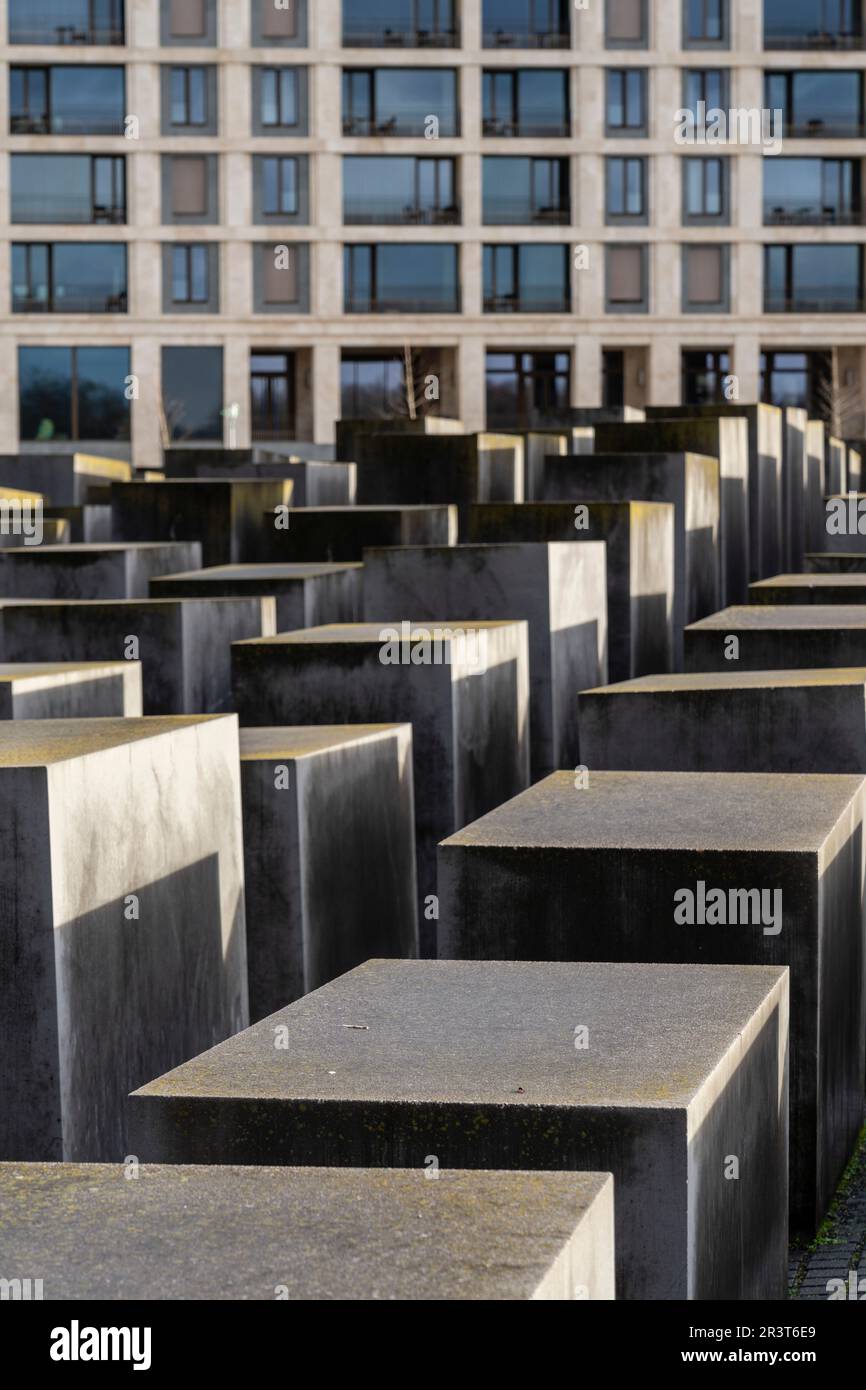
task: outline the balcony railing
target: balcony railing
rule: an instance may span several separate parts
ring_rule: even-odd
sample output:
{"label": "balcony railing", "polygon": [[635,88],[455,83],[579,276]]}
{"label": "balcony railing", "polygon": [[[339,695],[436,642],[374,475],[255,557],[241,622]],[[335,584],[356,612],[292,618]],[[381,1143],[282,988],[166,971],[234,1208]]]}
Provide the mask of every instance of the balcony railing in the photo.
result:
{"label": "balcony railing", "polygon": [[410,25],[398,27],[381,21],[368,20],[364,25],[345,24],[343,34],[343,46],[351,48],[457,48],[461,42],[458,29],[417,29]]}
{"label": "balcony railing", "polygon": [[555,116],[548,125],[529,122],[518,122],[498,118],[484,117],[482,124],[482,135],[499,138],[547,138],[566,137],[570,134],[569,123]]}
{"label": "balcony railing", "polygon": [[492,296],[484,295],[484,313],[521,313],[556,314],[569,313],[571,309],[570,298],[564,290],[554,288],[547,291],[539,291]]}
{"label": "balcony railing", "polygon": [[123,117],[109,118],[90,115],[72,119],[42,116],[38,117],[13,115],[10,118],[10,133],[22,135],[40,135],[44,134],[65,135],[124,135],[125,129]]}
{"label": "balcony railing", "polygon": [[407,313],[433,313],[456,314],[461,311],[458,289],[444,290],[438,287],[417,286],[409,294],[396,298],[381,296],[374,297],[346,294],[345,313],[374,314]]}
{"label": "balcony railing", "polygon": [[99,294],[70,291],[62,295],[49,298],[15,295],[13,299],[13,313],[48,313],[63,314],[84,313],[107,314],[127,312],[128,304],[126,291],[115,293],[106,292]]}
{"label": "balcony railing", "polygon": [[460,224],[460,208],[455,205],[442,208],[417,207],[415,206],[391,207],[380,204],[370,203],[362,205],[347,205],[344,211],[344,225],[429,225],[433,226],[456,225]]}
{"label": "balcony railing", "polygon": [[57,24],[55,20],[48,19],[41,22],[36,18],[32,18],[26,24],[10,22],[9,43],[15,45],[122,46],[125,42],[124,28],[110,25],[104,26],[96,25],[81,27],[69,24]]}
{"label": "balcony railing", "polygon": [[812,205],[797,208],[764,207],[764,226],[858,226],[863,224],[863,214],[862,209],[839,210],[829,206]]}
{"label": "balcony railing", "polygon": [[864,35],[860,33],[845,33],[826,31],[813,31],[808,33],[776,30],[772,32],[764,32],[764,47],[765,51],[854,50],[858,50],[864,47]]}
{"label": "balcony railing", "polygon": [[12,221],[16,224],[52,224],[99,225],[103,224],[116,225],[126,223],[126,207],[102,205],[85,206],[81,204],[65,205],[55,196],[46,195],[41,197],[16,197],[13,202]]}
{"label": "balcony railing", "polygon": [[824,314],[863,313],[866,309],[866,302],[861,291],[842,296],[828,289],[797,293],[792,298],[770,293],[766,295],[764,309],[766,313],[793,314]]}
{"label": "balcony railing", "polygon": [[866,125],[861,120],[835,121],[818,117],[805,121],[785,121],[783,135],[790,139],[827,138],[852,139],[863,138],[866,133]]}
{"label": "balcony railing", "polygon": [[483,218],[486,225],[569,225],[571,218],[570,207],[553,205],[537,207],[526,199],[514,197],[499,197],[484,199]]}
{"label": "balcony railing", "polygon": [[525,27],[515,29],[484,30],[483,47],[488,48],[531,49],[566,49],[571,47],[571,34],[566,31],[536,31]]}
{"label": "balcony railing", "polygon": [[[346,136],[405,137],[423,138],[425,131],[425,122],[429,119],[427,115],[406,115],[396,114],[386,119],[363,117],[344,117],[342,123],[342,133]],[[440,118],[439,135],[446,138],[459,135],[459,126],[457,121]]]}

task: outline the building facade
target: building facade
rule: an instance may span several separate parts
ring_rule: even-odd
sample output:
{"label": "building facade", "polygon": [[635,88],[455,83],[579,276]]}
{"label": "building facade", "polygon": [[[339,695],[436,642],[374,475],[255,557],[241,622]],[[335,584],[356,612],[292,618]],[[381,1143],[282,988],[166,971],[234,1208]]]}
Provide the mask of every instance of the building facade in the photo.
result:
{"label": "building facade", "polygon": [[0,449],[95,447],[153,466],[165,441],[331,440],[337,416],[429,410],[460,417],[469,429],[526,425],[576,406],[696,403],[723,397],[808,405],[850,435],[866,435],[863,172],[866,41],[860,0],[0,0],[2,379]]}

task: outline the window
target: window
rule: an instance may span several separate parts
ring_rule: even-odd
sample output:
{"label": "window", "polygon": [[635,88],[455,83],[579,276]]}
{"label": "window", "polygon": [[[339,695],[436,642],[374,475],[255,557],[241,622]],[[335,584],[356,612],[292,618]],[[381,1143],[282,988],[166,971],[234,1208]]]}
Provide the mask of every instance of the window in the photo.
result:
{"label": "window", "polygon": [[120,134],[124,133],[125,101],[125,75],[123,67],[79,66],[70,64],[56,67],[12,67],[10,71],[10,132],[16,134]]}
{"label": "window", "polygon": [[127,312],[127,265],[126,246],[116,244],[69,242],[56,244],[34,243],[17,243],[12,247],[12,312],[27,313],[110,313]]}
{"label": "window", "polygon": [[486,225],[531,224],[567,225],[570,221],[569,167],[567,159],[495,156],[483,159],[483,220]]}
{"label": "window", "polygon": [[707,245],[685,245],[683,249],[683,312],[728,312],[729,306],[728,275],[729,252],[727,246]]}
{"label": "window", "polygon": [[296,315],[310,313],[310,244],[292,241],[291,243],[256,243],[253,249],[254,263],[254,309],[257,314],[280,313]]}
{"label": "window", "polygon": [[695,119],[696,132],[705,129],[707,114],[712,111],[727,111],[729,104],[729,76],[726,71],[718,69],[691,69],[684,72],[683,101],[684,108],[692,113]]}
{"label": "window", "polygon": [[252,0],[258,7],[261,37],[267,39],[293,39],[298,37],[299,30],[298,21],[298,0],[282,0],[279,6],[272,0]]}
{"label": "window", "polygon": [[570,46],[570,0],[483,0],[483,31],[485,47],[561,48]]}
{"label": "window", "polygon": [[457,95],[457,74],[453,69],[409,68],[343,69],[343,134],[348,135],[370,135],[430,137],[432,117],[436,120],[435,135],[440,136],[459,135],[459,117]]}
{"label": "window", "polygon": [[343,47],[438,48],[456,46],[459,40],[456,18],[456,0],[374,0],[343,0]]}
{"label": "window", "polygon": [[260,81],[261,123],[264,128],[281,127],[292,127],[298,125],[299,119],[298,88],[298,71],[292,68],[265,67],[260,70]]}
{"label": "window", "polygon": [[782,407],[807,408],[810,418],[824,418],[827,400],[833,400],[833,353],[819,351],[809,352],[782,350],[765,351],[761,356],[761,376],[760,397],[762,401]]}
{"label": "window", "polygon": [[206,157],[195,155],[170,157],[170,177],[171,211],[173,217],[178,219],[207,217],[209,208],[208,187],[208,163]]}
{"label": "window", "polygon": [[170,72],[170,125],[177,127],[204,127],[208,122],[207,67],[171,67]]}
{"label": "window", "polygon": [[530,244],[526,245],[489,245],[484,247],[484,311],[488,313],[569,313],[571,307],[570,284],[570,259],[568,246]]}
{"label": "window", "polygon": [[727,159],[715,157],[686,157],[682,161],[683,197],[683,220],[686,225],[712,224],[721,225],[728,221],[728,201],[727,192],[729,163]]}
{"label": "window", "polygon": [[645,245],[621,245],[606,247],[606,291],[607,313],[623,313],[646,312],[648,308],[647,279],[647,249]]}
{"label": "window", "polygon": [[785,136],[801,138],[807,137],[832,138],[859,137],[863,132],[863,73],[859,71],[829,71],[816,69],[807,71],[767,73],[765,77],[765,104],[771,111],[782,110]]}
{"label": "window", "polygon": [[264,252],[264,301],[269,304],[291,304],[296,302],[298,297],[297,257],[293,252],[293,248],[279,247],[265,247]]}
{"label": "window", "polygon": [[610,69],[607,73],[607,91],[606,114],[607,134],[612,135],[626,134],[633,135],[647,133],[646,111],[647,107],[647,72],[643,69],[628,69],[620,70]]}
{"label": "window", "polygon": [[252,440],[291,440],[295,434],[295,394],[294,390],[295,362],[294,352],[258,350],[251,353],[250,372]]}
{"label": "window", "polygon": [[552,422],[568,424],[569,414],[571,357],[567,351],[497,349],[486,354],[486,404],[488,429],[524,429],[549,427]]}
{"label": "window", "polygon": [[404,358],[402,354],[378,355],[374,353],[343,351],[341,362],[341,414],[344,419],[373,419],[399,415],[405,412],[406,395]]}
{"label": "window", "polygon": [[763,160],[764,186],[764,225],[854,225],[862,222],[861,179],[861,161],[851,159],[775,158]]}
{"label": "window", "polygon": [[711,46],[721,47],[727,45],[728,35],[727,0],[684,0],[684,47]]}
{"label": "window", "polygon": [[11,214],[13,223],[115,224],[124,222],[126,217],[125,180],[125,161],[123,156],[101,155],[97,156],[72,154],[48,155],[13,154],[11,158]]}
{"label": "window", "polygon": [[614,409],[621,408],[625,403],[625,351],[612,349],[602,350],[602,408]]}
{"label": "window", "polygon": [[609,157],[606,161],[606,216],[608,224],[621,220],[645,221],[647,217],[646,180],[646,160],[641,157]]}
{"label": "window", "polygon": [[567,71],[558,69],[509,70],[497,69],[483,72],[483,133],[488,136],[505,137],[561,137],[570,134],[570,109]]}
{"label": "window", "polygon": [[726,402],[725,384],[731,373],[731,359],[728,349],[695,350],[689,349],[682,352],[682,400],[684,405],[704,406]]}
{"label": "window", "polygon": [[165,421],[172,441],[193,440],[222,441],[223,435],[223,350],[219,347],[186,346],[182,347],[162,347],[162,384]]}
{"label": "window", "polygon": [[206,11],[205,0],[169,0],[169,25],[172,38],[199,38],[204,36],[206,27]]}
{"label": "window", "polygon": [[453,244],[404,243],[382,245],[354,244],[344,248],[344,288],[346,313],[428,313],[459,313],[458,248]]}
{"label": "window", "polygon": [[295,157],[267,157],[262,160],[262,209],[264,214],[268,216],[297,214],[299,206],[298,199],[298,163]]}
{"label": "window", "polygon": [[765,247],[765,311],[769,313],[863,313],[863,250],[860,245],[797,244]]}
{"label": "window", "polygon": [[9,0],[8,9],[9,39],[10,44],[59,45],[72,44],[121,45],[125,42],[124,19],[124,0],[59,0],[44,0],[38,5],[32,0]]}
{"label": "window", "polygon": [[395,224],[452,224],[459,221],[459,209],[456,202],[455,181],[455,162],[452,158],[403,156],[345,156],[343,160],[343,220],[346,225]]}
{"label": "window", "polygon": [[606,0],[605,17],[605,42],[607,48],[631,48],[646,47],[648,42],[647,0]]}
{"label": "window", "polygon": [[862,41],[863,29],[863,9],[861,0],[795,0],[764,0],[764,47],[771,50],[786,49],[841,49],[859,47]]}
{"label": "window", "polygon": [[177,304],[206,304],[209,299],[208,246],[176,245],[171,248],[172,268],[172,301]]}
{"label": "window", "polygon": [[19,380],[19,433],[22,441],[55,441],[100,440],[121,441],[129,439],[129,402],[125,395],[130,373],[130,355],[127,347],[40,347],[19,347],[18,356]]}

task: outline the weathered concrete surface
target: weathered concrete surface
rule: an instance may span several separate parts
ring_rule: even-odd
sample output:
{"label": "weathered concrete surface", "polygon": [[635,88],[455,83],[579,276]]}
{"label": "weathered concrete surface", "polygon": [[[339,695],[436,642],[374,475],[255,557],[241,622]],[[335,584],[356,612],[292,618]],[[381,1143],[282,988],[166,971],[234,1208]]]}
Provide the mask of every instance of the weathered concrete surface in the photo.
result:
{"label": "weathered concrete surface", "polygon": [[843,440],[831,435],[827,434],[825,440],[825,491],[831,493],[843,493],[847,491],[849,486],[847,469],[848,453],[847,446]]}
{"label": "weathered concrete surface", "polygon": [[733,649],[730,638],[737,639],[737,669],[748,671],[857,667],[866,665],[866,607],[859,605],[784,604],[728,608],[687,628],[685,632],[686,671],[728,671],[735,663],[725,655]]}
{"label": "weathered concrete surface", "polygon": [[147,598],[150,579],[185,568],[201,568],[201,547],[199,543],[154,542],[150,543],[111,543],[24,547],[0,553],[0,598],[77,600],[81,599],[126,599]]}
{"label": "weathered concrete surface", "polygon": [[648,676],[579,695],[583,761],[593,770],[866,774],[866,668],[741,672],[733,662],[725,672]]}
{"label": "weathered concrete surface", "polygon": [[404,641],[399,622],[326,626],[233,645],[232,653],[233,698],[243,725],[252,727],[331,723],[411,723],[413,730],[413,749],[418,889],[423,908],[421,927],[421,954],[435,953],[436,923],[427,900],[436,892],[436,845],[445,835],[521,790],[529,783],[529,672],[527,623],[523,622],[479,622],[462,619],[406,625]]}
{"label": "weathered concrete surface", "polygon": [[267,531],[264,513],[292,503],[292,484],[283,480],[239,479],[187,479],[153,483],[139,482],[111,485],[112,534],[117,541],[168,540],[202,542],[202,564],[209,566],[261,560]]}
{"label": "weathered concrete surface", "polygon": [[785,407],[783,433],[783,543],[782,568],[789,571],[802,568],[802,556],[807,548],[806,518],[808,478],[807,440],[808,418],[806,410],[797,407]]}
{"label": "weathered concrete surface", "polygon": [[142,675],[140,662],[132,661],[105,662],[0,664],[0,719],[62,719],[98,717],[133,717],[142,715]]}
{"label": "weathered concrete surface", "polygon": [[[618,1298],[782,1298],[786,1284],[787,972],[776,968],[684,966],[373,961],[144,1088],[129,1099],[133,1151],[148,1162],[241,1162],[421,1168],[432,1154],[442,1169],[469,1168],[610,1171],[614,1175]],[[740,1155],[740,1181],[725,1180],[724,1155]],[[288,1026],[291,1049],[277,1051],[274,1028]],[[575,1047],[578,1030],[588,1029],[589,1047]]]}
{"label": "weathered concrete surface", "polygon": [[427,622],[442,613],[459,613],[469,619],[526,619],[529,632],[531,769],[534,778],[581,761],[576,693],[607,679],[607,596],[605,544],[597,541],[580,545],[554,542],[434,547],[406,547],[364,550],[363,609],[365,622],[397,623],[411,613],[414,621]]}
{"label": "weathered concrete surface", "polygon": [[468,517],[468,505],[477,502],[494,501],[521,502],[524,496],[524,441],[517,434],[430,435],[410,436],[385,432],[362,437],[358,442],[358,503],[364,505],[427,504],[457,503],[461,525],[461,536]]}
{"label": "weathered concrete surface", "polygon": [[594,502],[586,503],[530,502],[522,504],[477,504],[471,508],[468,532],[469,543],[605,541],[607,549],[608,663],[610,679],[624,679],[650,672],[672,670],[673,661],[674,545],[674,507],[669,503],[621,502]]}
{"label": "weathered concrete surface", "polygon": [[360,618],[362,565],[358,563],[319,564],[299,563],[222,566],[184,573],[176,573],[150,581],[150,593],[152,598],[274,596],[276,605],[276,630],[284,631],[336,622],[352,622]]}
{"label": "weathered concrete surface", "polygon": [[364,547],[412,544],[425,545],[455,545],[458,537],[458,519],[456,506],[435,506],[339,507],[290,509],[283,519],[284,525],[277,529],[272,514],[264,519],[264,554],[272,563],[361,561]]}
{"label": "weathered concrete surface", "polygon": [[[42,539],[40,544],[44,546],[63,546],[69,544],[71,540],[69,523],[65,519],[43,518],[42,525]],[[0,523],[0,550],[14,549],[26,547],[32,548],[32,539],[28,544],[28,537],[21,531],[17,533],[3,530]],[[30,536],[34,535],[31,529]]]}
{"label": "weathered concrete surface", "polygon": [[845,555],[852,554],[866,555],[866,494],[831,494],[821,500],[819,522],[812,537],[811,551]]}
{"label": "weathered concrete surface", "polygon": [[810,574],[840,574],[851,573],[855,574],[866,572],[866,551],[860,554],[853,552],[841,552],[836,553],[824,551],[808,553],[804,558],[804,570]]}
{"label": "weathered concrete surface", "polygon": [[361,444],[368,436],[379,433],[385,429],[391,434],[401,433],[408,437],[423,435],[464,434],[463,421],[449,417],[422,415],[415,418],[390,416],[386,419],[358,418],[344,418],[336,422],[336,458],[356,461],[359,455]]}
{"label": "weathered concrete surface", "polygon": [[90,601],[32,601],[0,600],[0,659],[6,662],[71,662],[133,659],[142,661],[144,711],[149,715],[213,713],[231,709],[231,643],[247,638],[272,635],[276,630],[275,600],[269,597],[203,599]]}
{"label": "weathered concrete surface", "polygon": [[51,520],[68,523],[68,531],[67,540],[72,543],[89,544],[112,541],[110,505],[96,505],[85,503],[77,506],[54,506],[46,507],[44,513],[46,521]]}
{"label": "weathered concrete surface", "polygon": [[54,506],[73,506],[83,504],[87,499],[87,489],[92,485],[129,481],[134,474],[129,462],[78,453],[60,454],[35,452],[18,455],[0,455],[0,486],[31,489],[44,494]]}
{"label": "weathered concrete surface", "polygon": [[622,502],[638,500],[673,504],[675,517],[674,653],[676,665],[682,665],[682,629],[687,623],[717,608],[719,589],[719,466],[716,459],[694,454],[636,454],[547,457],[544,472],[544,501]]}
{"label": "weathered concrete surface", "polygon": [[866,457],[866,440],[846,440],[847,450],[847,488],[855,492],[860,492],[866,484],[866,472],[864,472],[864,457]]}
{"label": "weathered concrete surface", "polygon": [[720,490],[719,551],[721,601],[727,603],[744,602],[749,576],[749,466],[748,423],[742,416],[663,420],[655,419],[642,424],[596,426],[595,448],[596,454],[690,452],[718,459],[719,464]]}
{"label": "weathered concrete surface", "polygon": [[[623,961],[791,966],[791,1217],[796,1228],[815,1232],[862,1124],[866,1019],[864,976],[863,818],[866,786],[862,777],[603,771],[590,771],[588,786],[576,788],[572,773],[559,773],[451,837],[440,848],[440,955],[458,958]],[[721,890],[725,913],[698,908],[703,893]],[[685,890],[693,895],[695,911],[689,920],[682,907]]]}
{"label": "weathered concrete surface", "polygon": [[230,717],[149,720],[107,719],[7,722],[0,733],[0,877],[5,889],[0,939],[0,1015],[3,1019],[4,1064],[0,1072],[0,1156],[6,1159],[120,1160],[127,1154],[124,1098],[130,1089],[246,1025],[247,1007],[239,757],[237,719]]}
{"label": "weathered concrete surface", "polygon": [[416,1172],[396,1169],[144,1165],[130,1182],[122,1165],[4,1164],[0,1166],[0,1222],[4,1236],[4,1268],[40,1271],[44,1300],[442,1301],[609,1300],[614,1298],[614,1192],[610,1174],[506,1172],[442,1170],[429,1182]]}
{"label": "weathered concrete surface", "polygon": [[418,953],[418,911],[415,856],[411,726],[404,724],[262,728],[241,730],[241,780],[243,804],[250,1018],[257,1021],[373,956],[416,957]]}
{"label": "weathered concrete surface", "polygon": [[284,479],[293,483],[292,502],[295,506],[352,505],[356,500],[357,471],[355,463],[317,461],[275,456],[254,458],[248,457],[263,454],[260,449],[217,451],[179,449],[165,452],[165,476],[169,479],[247,478],[266,479]]}
{"label": "weathered concrete surface", "polygon": [[756,580],[778,572],[783,568],[783,495],[782,482],[784,451],[784,419],[782,410],[775,406],[764,404],[747,405],[740,402],[724,402],[701,406],[647,407],[647,419],[695,419],[737,417],[746,418],[748,426],[749,479],[749,578]]}
{"label": "weathered concrete surface", "polygon": [[782,574],[750,586],[749,598],[750,604],[772,605],[835,604],[854,604],[866,601],[866,573],[809,573],[805,574]]}
{"label": "weathered concrete surface", "polygon": [[806,490],[804,536],[804,549],[817,549],[823,544],[824,528],[823,501],[825,495],[831,490],[827,482],[827,428],[822,420],[808,419],[806,431]]}

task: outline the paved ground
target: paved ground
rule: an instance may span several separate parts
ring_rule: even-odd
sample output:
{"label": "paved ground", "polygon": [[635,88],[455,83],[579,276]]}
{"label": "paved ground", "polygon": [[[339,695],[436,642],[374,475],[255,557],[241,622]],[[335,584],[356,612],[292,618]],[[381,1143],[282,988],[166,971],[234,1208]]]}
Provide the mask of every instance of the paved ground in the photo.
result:
{"label": "paved ground", "polygon": [[[791,1297],[803,1300],[828,1300],[833,1292],[839,1298],[866,1300],[866,1127],[861,1133],[859,1145],[843,1178],[827,1218],[813,1243],[805,1248],[792,1247],[789,1274]],[[838,1285],[831,1284],[833,1280],[844,1280],[844,1296]]]}

